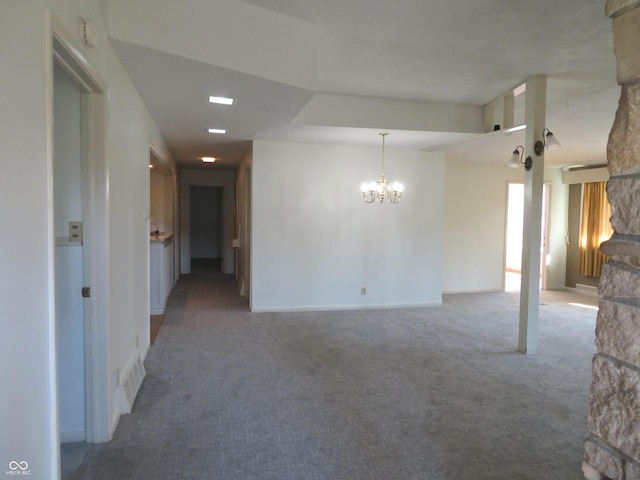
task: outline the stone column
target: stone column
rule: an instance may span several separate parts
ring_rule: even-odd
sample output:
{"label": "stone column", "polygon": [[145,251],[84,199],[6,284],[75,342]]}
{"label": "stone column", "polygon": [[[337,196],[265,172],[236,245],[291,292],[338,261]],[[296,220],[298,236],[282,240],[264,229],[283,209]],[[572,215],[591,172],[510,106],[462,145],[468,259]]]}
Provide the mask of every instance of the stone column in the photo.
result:
{"label": "stone column", "polygon": [[606,191],[612,208],[611,222],[614,230],[613,238],[602,244],[601,249],[610,258],[603,268],[599,286],[601,298],[596,329],[597,354],[593,358],[593,373],[587,426],[591,434],[585,442],[583,471],[587,480],[640,480],[640,0],[606,0],[606,14],[613,18],[614,46],[617,62],[617,79],[622,88],[619,105],[606,149],[610,176]]}

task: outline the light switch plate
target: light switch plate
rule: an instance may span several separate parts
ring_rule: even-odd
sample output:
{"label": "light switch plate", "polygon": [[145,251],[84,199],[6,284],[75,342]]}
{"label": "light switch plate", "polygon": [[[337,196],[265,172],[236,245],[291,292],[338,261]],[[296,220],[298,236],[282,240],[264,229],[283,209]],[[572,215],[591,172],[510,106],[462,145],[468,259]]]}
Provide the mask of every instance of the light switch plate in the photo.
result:
{"label": "light switch plate", "polygon": [[76,221],[69,221],[69,241],[76,243],[82,243],[83,236],[82,229],[82,222]]}

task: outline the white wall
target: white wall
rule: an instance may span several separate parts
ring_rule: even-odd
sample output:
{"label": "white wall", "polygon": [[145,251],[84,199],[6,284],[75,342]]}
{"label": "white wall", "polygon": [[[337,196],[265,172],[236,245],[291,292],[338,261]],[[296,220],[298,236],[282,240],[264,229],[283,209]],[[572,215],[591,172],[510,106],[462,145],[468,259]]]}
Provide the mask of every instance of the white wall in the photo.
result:
{"label": "white wall", "polygon": [[164,170],[157,169],[150,172],[150,222],[156,224],[160,232],[175,232],[175,227],[174,219],[175,217],[175,178],[171,173]]}
{"label": "white wall", "polygon": [[14,234],[0,235],[0,372],[0,425],[3,432],[0,436],[0,463],[3,472],[11,460],[29,462],[33,478],[43,479],[54,478],[59,468],[58,454],[55,347],[54,326],[52,196],[51,163],[51,138],[48,134],[47,85],[45,78],[48,73],[46,48],[47,40],[45,10],[41,2],[12,0],[0,3],[0,61],[3,73],[0,77],[0,136],[2,172],[0,176],[0,218],[3,225],[10,225]]}
{"label": "white wall", "polygon": [[[499,165],[495,166],[448,160],[446,166],[443,291],[451,293],[460,292],[499,291],[503,289],[505,257],[505,239],[508,182],[524,182],[524,169],[513,169]],[[567,191],[561,180],[561,170],[546,168],[544,181],[550,183],[550,201],[549,248],[552,262],[547,268],[547,289],[563,288],[566,251],[565,246]]]}
{"label": "white wall", "polygon": [[164,171],[154,170],[150,172],[150,222],[156,224],[160,232],[173,232],[175,228],[173,221],[174,212],[173,199],[173,177]]}
{"label": "white wall", "polygon": [[546,289],[563,289],[566,284],[566,266],[567,246],[565,241],[565,237],[568,232],[568,203],[569,187],[562,182],[563,173],[561,168],[545,168],[545,182],[549,184],[550,192],[549,223],[548,254],[550,258],[550,262],[547,266],[546,271]]}
{"label": "white wall", "polygon": [[[160,232],[166,232],[165,221],[165,209],[164,211],[165,200],[164,175],[157,171],[150,171],[149,177],[150,183],[150,224],[155,224]],[[154,230],[150,225],[150,233]]]}
{"label": "white wall", "polygon": [[[149,346],[149,223],[148,219],[150,198],[149,185],[149,169],[150,129],[146,108],[115,54],[109,50],[107,76],[110,87],[108,138],[109,184],[111,194],[110,198],[111,294],[111,372],[116,369],[122,374],[135,355],[144,356]],[[114,427],[120,413],[120,407],[115,395],[111,405]]]}
{"label": "white wall", "polygon": [[443,288],[445,292],[486,291],[497,291],[503,289],[507,185],[510,178],[517,182],[523,180],[523,169],[515,170],[501,166],[479,165],[469,162],[446,161],[444,252]]}
{"label": "white wall", "polygon": [[[51,28],[48,19],[48,9],[73,40],[77,50],[108,85],[108,123],[106,131],[106,166],[109,184],[108,210],[109,240],[110,296],[107,300],[109,338],[103,339],[109,349],[110,363],[105,369],[123,368],[134,355],[143,355],[148,347],[149,313],[148,278],[148,222],[145,217],[149,207],[148,159],[150,142],[162,143],[159,133],[139,96],[110,47],[98,3],[94,0],[8,0],[0,3],[0,60],[3,72],[0,76],[0,141],[2,152],[0,220],[18,233],[0,236],[0,291],[0,427],[0,465],[8,465],[10,461],[28,461],[33,479],[58,479],[59,465],[59,446],[55,335],[53,190],[52,185],[52,91]],[[98,45],[93,49],[81,45],[78,24],[81,17],[96,21]],[[114,427],[119,416],[117,397],[112,393],[98,400],[109,409]],[[166,151],[166,145],[155,145],[158,151]]]}
{"label": "white wall", "polygon": [[190,189],[191,185],[210,186],[223,186],[223,214],[224,218],[223,247],[224,256],[223,273],[234,273],[235,263],[234,252],[232,246],[232,240],[235,234],[235,176],[233,172],[219,171],[189,170],[183,170],[180,175],[180,188],[179,199],[180,217],[179,221],[180,229],[180,273],[190,274],[190,216],[189,207]]}
{"label": "white wall", "polygon": [[235,233],[236,237],[239,241],[239,247],[237,250],[237,268],[236,277],[241,295],[245,296],[249,296],[250,279],[250,250],[251,240],[250,236],[251,198],[251,176],[252,154],[252,149],[243,156],[237,171],[236,196],[236,222]]}
{"label": "white wall", "polygon": [[[251,305],[253,311],[357,308],[361,307],[436,304],[441,303],[441,276],[444,170],[444,156],[411,150],[387,149],[387,175],[391,180],[403,182],[407,190],[399,205],[364,204],[359,185],[365,180],[377,179],[380,172],[380,149],[331,145],[280,143],[256,141],[253,148],[252,185]],[[361,295],[361,287],[367,287],[367,295]]]}

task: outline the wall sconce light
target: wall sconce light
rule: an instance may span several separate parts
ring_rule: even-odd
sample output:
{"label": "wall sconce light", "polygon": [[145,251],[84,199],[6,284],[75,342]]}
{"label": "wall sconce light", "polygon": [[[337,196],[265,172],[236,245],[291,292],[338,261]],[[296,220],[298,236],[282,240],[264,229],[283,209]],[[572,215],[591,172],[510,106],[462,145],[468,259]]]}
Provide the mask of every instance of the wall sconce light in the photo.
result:
{"label": "wall sconce light", "polygon": [[513,168],[518,168],[522,165],[524,165],[526,171],[531,170],[532,166],[532,159],[530,155],[523,161],[524,151],[524,147],[519,144],[513,152],[510,160],[507,165]]}
{"label": "wall sconce light", "polygon": [[534,148],[535,154],[538,156],[542,155],[544,149],[553,150],[559,148],[560,144],[551,131],[547,127],[543,131],[543,140],[539,140],[535,142]]}

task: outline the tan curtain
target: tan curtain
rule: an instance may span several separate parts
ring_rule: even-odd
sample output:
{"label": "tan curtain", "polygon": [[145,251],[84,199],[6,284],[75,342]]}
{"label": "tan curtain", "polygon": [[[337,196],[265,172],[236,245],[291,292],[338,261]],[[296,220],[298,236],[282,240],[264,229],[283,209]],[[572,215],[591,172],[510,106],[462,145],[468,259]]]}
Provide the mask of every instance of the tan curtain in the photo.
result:
{"label": "tan curtain", "polygon": [[606,182],[584,183],[583,190],[582,214],[580,230],[579,263],[579,271],[581,276],[596,277],[600,276],[602,266],[606,259],[599,249],[600,244],[610,238],[613,232],[610,223],[611,209],[606,194]]}

